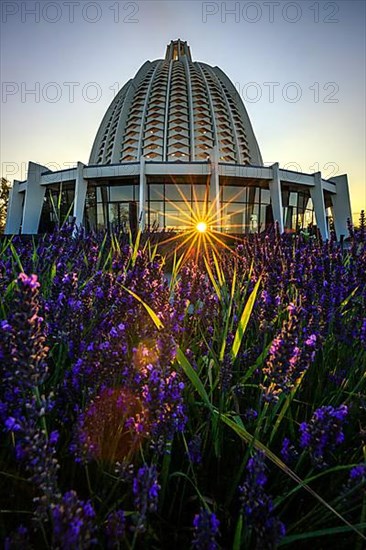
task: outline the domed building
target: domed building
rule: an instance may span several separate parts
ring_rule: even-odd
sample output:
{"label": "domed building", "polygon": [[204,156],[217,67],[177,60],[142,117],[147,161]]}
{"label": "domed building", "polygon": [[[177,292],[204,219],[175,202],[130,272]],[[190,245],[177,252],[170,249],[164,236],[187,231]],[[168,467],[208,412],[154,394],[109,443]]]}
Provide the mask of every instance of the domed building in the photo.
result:
{"label": "domed building", "polygon": [[6,233],[34,234],[50,230],[57,222],[70,216],[90,230],[126,227],[138,220],[141,228],[183,230],[190,226],[192,220],[209,215],[211,224],[219,231],[242,234],[260,232],[277,221],[281,231],[295,231],[310,225],[317,226],[323,238],[327,238],[329,233],[327,209],[331,210],[337,237],[347,234],[347,218],[351,218],[347,175],[323,179],[320,172],[308,174],[281,169],[278,164],[264,166],[260,150],[246,109],[237,91],[230,80],[220,68],[193,61],[190,49],[186,42],[175,40],[168,45],[164,59],[146,62],[132,79],[126,83],[113,100],[102,121],[95,138],[88,165],[79,163],[75,168],[53,172],[43,166],[29,162],[27,181],[14,181],[9,203]]}

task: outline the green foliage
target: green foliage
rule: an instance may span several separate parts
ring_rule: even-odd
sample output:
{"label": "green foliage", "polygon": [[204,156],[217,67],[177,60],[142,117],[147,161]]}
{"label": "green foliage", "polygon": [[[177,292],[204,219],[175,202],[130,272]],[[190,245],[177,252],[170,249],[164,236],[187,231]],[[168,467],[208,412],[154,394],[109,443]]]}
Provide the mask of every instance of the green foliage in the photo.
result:
{"label": "green foliage", "polygon": [[[140,343],[153,342],[168,336],[175,344],[172,366],[183,382],[187,421],[184,431],[175,433],[162,453],[155,452],[148,435],[139,446],[132,466],[150,463],[158,468],[160,485],[159,508],[144,534],[130,531],[120,544],[120,548],[189,548],[192,540],[192,518],[201,508],[220,517],[220,544],[225,548],[249,550],[259,548],[256,534],[245,515],[238,489],[244,482],[249,460],[257,451],[264,452],[268,481],[266,489],[273,499],[273,511],[286,525],[286,533],[278,546],[321,549],[334,548],[364,548],[366,527],[365,479],[351,486],[348,472],[365,461],[366,349],[360,345],[360,325],[365,297],[364,281],[360,280],[340,299],[309,368],[299,374],[290,390],[271,402],[264,399],[265,371],[272,344],[289,319],[288,303],[301,303],[301,293],[307,274],[297,283],[294,275],[281,283],[281,298],[267,323],[261,325],[263,298],[272,284],[263,268],[250,259],[241,263],[235,255],[220,258],[215,253],[204,258],[201,266],[184,264],[183,256],[174,255],[168,281],[164,280],[165,258],[158,257],[156,244],[143,242],[139,232],[134,242],[130,234],[128,254],[115,235],[100,238],[94,258],[83,247],[79,259],[77,297],[86,302],[93,313],[81,326],[80,337],[90,345],[89,336],[98,334],[100,320],[111,317],[126,324],[131,319],[126,347],[116,348],[117,361],[133,363]],[[71,421],[66,427],[51,409],[40,421],[46,433],[55,427],[61,432],[58,454],[61,466],[59,481],[64,490],[75,486],[84,499],[90,498],[98,514],[97,522],[102,534],[108,513],[123,507],[129,521],[137,516],[131,492],[119,470],[123,465],[100,459],[81,465],[73,461],[70,451],[76,414],[74,408],[85,412],[88,401],[88,388],[83,389],[81,402],[68,404]],[[61,246],[65,269],[61,271],[59,256],[50,254],[45,266],[33,241],[22,253],[10,239],[1,243],[1,256],[10,261],[9,282],[4,283],[0,313],[1,320],[7,318],[13,302],[17,274],[25,269],[39,273],[43,303],[58,296],[61,278],[73,272],[73,264]],[[320,407],[348,405],[350,413],[345,426],[345,441],[330,452],[329,461],[321,470],[312,462],[309,450],[299,445],[299,429]],[[31,513],[33,495],[23,469],[11,458],[16,434],[1,446],[0,488],[3,494],[12,494],[9,509],[2,498],[2,532],[6,532],[8,516],[13,522]],[[67,332],[59,330],[47,335],[49,378],[42,388],[43,393],[59,391],[78,359],[71,355]],[[112,299],[98,302],[95,291],[85,298],[82,291],[104,274],[106,281],[114,280],[109,292],[128,297],[128,313],[124,319]],[[180,312],[179,330],[169,332],[170,321],[186,280],[203,299],[187,298]],[[297,455],[288,464],[280,453],[284,438],[289,438],[297,448]],[[160,295],[152,299],[153,286],[128,275],[152,272],[154,276],[153,283],[161,285]],[[358,336],[347,340],[337,324],[357,328]],[[196,462],[190,453],[191,442],[199,438],[201,460]],[[356,264],[357,258],[345,255],[339,268],[347,270]],[[299,335],[307,329],[306,319],[299,317]],[[69,329],[77,321],[76,316],[59,325]],[[278,250],[278,255],[284,271],[287,262]],[[106,547],[103,535],[97,540],[100,548]],[[45,540],[38,539],[40,549],[50,537],[45,533]],[[37,387],[36,401],[41,404],[42,394]],[[138,271],[143,256],[146,270]],[[100,356],[100,368],[108,367]],[[109,331],[103,340],[110,342]],[[295,244],[291,253],[296,257]],[[333,275],[330,269],[324,277]]]}
{"label": "green foliage", "polygon": [[5,228],[7,212],[10,187],[10,183],[6,179],[2,177],[0,181],[0,234],[4,233]]}

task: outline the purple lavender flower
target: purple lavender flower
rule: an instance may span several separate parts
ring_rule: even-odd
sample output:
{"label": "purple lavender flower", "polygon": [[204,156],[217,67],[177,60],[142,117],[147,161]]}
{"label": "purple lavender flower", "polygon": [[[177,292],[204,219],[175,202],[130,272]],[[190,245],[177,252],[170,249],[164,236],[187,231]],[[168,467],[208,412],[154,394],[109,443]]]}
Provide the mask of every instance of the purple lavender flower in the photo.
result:
{"label": "purple lavender flower", "polygon": [[254,409],[250,407],[246,409],[243,414],[243,418],[246,422],[250,423],[255,421],[256,420],[258,416],[258,412]]}
{"label": "purple lavender flower", "polygon": [[58,548],[61,550],[69,550],[71,547],[79,550],[90,548],[96,544],[96,527],[94,522],[95,518],[95,512],[90,501],[80,501],[75,491],[69,491],[63,495],[61,502],[53,507],[51,511],[53,526],[53,548]]}
{"label": "purple lavender flower", "polygon": [[139,469],[133,480],[133,487],[134,503],[138,513],[137,530],[141,532],[145,531],[146,527],[147,514],[156,512],[158,507],[158,500],[160,488],[157,477],[158,477],[157,470],[155,465],[149,466],[145,465]]}
{"label": "purple lavender flower", "polygon": [[107,538],[108,544],[108,548],[115,548],[119,546],[121,542],[126,533],[126,518],[124,510],[117,510],[110,513],[106,520],[106,527],[105,527]]}
{"label": "purple lavender flower", "polygon": [[37,289],[40,287],[40,283],[38,281],[37,275],[33,274],[29,276],[24,273],[21,273],[18,278],[18,281],[21,282],[24,287],[28,287],[32,290]]}
{"label": "purple lavender flower", "polygon": [[273,513],[273,503],[271,497],[266,494],[264,487],[268,481],[265,472],[264,460],[265,456],[263,452],[259,451],[247,461],[246,476],[243,485],[239,486],[240,498],[245,519],[247,526],[254,530],[256,541],[256,548],[275,548],[277,544],[284,535],[285,531],[284,525]]}
{"label": "purple lavender flower", "polygon": [[220,523],[215,514],[210,512],[205,509],[201,509],[200,513],[195,515],[193,522],[194,532],[194,536],[192,542],[192,547],[198,550],[215,550],[219,547],[216,539],[219,534],[219,529]]}
{"label": "purple lavender flower", "polygon": [[282,447],[280,452],[282,458],[286,464],[290,464],[292,462],[297,458],[298,454],[295,447],[292,443],[291,440],[286,437],[285,436],[282,443]]}
{"label": "purple lavender flower", "polygon": [[263,371],[265,378],[262,388],[264,389],[264,397],[266,401],[277,401],[282,393],[287,394],[293,389],[297,380],[307,369],[314,359],[317,340],[316,334],[311,334],[305,338],[303,344],[300,343],[301,327],[300,323],[301,315],[301,308],[296,308],[293,303],[288,308],[290,314],[289,319],[284,321],[281,331],[274,339],[270,348],[267,361]]}
{"label": "purple lavender flower", "polygon": [[1,324],[7,328],[0,332],[0,345],[2,360],[0,366],[0,374],[2,382],[0,393],[1,411],[4,421],[11,417],[15,419],[23,417],[26,408],[29,416],[32,412],[33,390],[45,381],[48,369],[45,361],[48,349],[45,345],[45,335],[43,318],[39,316],[39,300],[38,296],[39,286],[36,275],[28,276],[22,272],[17,279],[17,285],[11,311],[7,320]]}
{"label": "purple lavender flower", "polygon": [[27,276],[24,272],[18,276],[14,305],[8,319],[9,328],[2,336],[3,353],[7,360],[3,368],[2,401],[0,409],[7,430],[15,434],[15,455],[29,475],[29,480],[34,483],[40,494],[33,499],[37,506],[36,514],[39,518],[46,516],[48,506],[59,498],[57,475],[59,467],[56,457],[56,447],[58,435],[55,430],[48,438],[46,427],[45,415],[52,407],[52,400],[42,395],[42,386],[47,376],[46,358],[48,350],[44,343],[45,339],[43,318],[39,316],[39,284],[36,275]]}
{"label": "purple lavender flower", "polygon": [[200,434],[197,434],[193,436],[193,437],[188,443],[188,455],[189,459],[192,463],[193,464],[200,464],[202,460],[201,447],[202,443],[202,439]]}
{"label": "purple lavender flower", "polygon": [[30,543],[29,532],[27,528],[21,525],[7,537],[4,542],[4,550],[30,550],[33,548]]}
{"label": "purple lavender flower", "polygon": [[308,423],[304,422],[300,425],[300,445],[302,449],[308,450],[313,462],[318,467],[326,466],[326,460],[335,448],[344,441],[343,425],[348,413],[348,409],[346,405],[342,405],[337,408],[330,406],[323,406],[317,409]]}
{"label": "purple lavender flower", "polygon": [[350,470],[349,475],[349,479],[353,481],[354,482],[358,482],[363,481],[366,477],[366,464],[358,464],[360,465],[356,466]]}
{"label": "purple lavender flower", "polygon": [[85,410],[79,416],[77,421],[72,449],[76,453],[77,461],[83,461],[100,460],[111,463],[118,461],[122,461],[127,457],[132,457],[149,432],[149,421],[147,412],[138,396],[131,391],[120,388],[105,388],[92,399]]}
{"label": "purple lavender flower", "polygon": [[360,334],[360,340],[362,345],[365,350],[366,348],[366,318],[364,318],[362,322]]}

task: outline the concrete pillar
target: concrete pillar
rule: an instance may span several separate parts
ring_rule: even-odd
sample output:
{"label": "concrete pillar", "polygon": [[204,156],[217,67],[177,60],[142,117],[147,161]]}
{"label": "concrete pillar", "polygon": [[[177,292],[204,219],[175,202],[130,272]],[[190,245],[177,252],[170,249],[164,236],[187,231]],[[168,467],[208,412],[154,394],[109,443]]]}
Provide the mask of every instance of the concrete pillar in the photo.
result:
{"label": "concrete pillar", "polygon": [[147,182],[145,170],[145,160],[144,156],[140,156],[140,169],[139,192],[139,225],[141,230],[143,231],[145,227],[146,204],[147,196]]}
{"label": "concrete pillar", "polygon": [[83,221],[85,204],[87,191],[87,180],[85,180],[83,176],[83,171],[85,166],[82,162],[78,162],[77,167],[77,172],[75,184],[74,206],[73,209],[73,216],[75,220],[75,226],[79,227],[83,225]]}
{"label": "concrete pillar", "polygon": [[48,171],[48,168],[32,162],[29,162],[28,167],[28,174],[25,197],[23,215],[22,234],[37,234],[44,200],[45,190],[45,186],[41,186],[41,173]]}
{"label": "concrete pillar", "polygon": [[9,192],[9,197],[7,215],[5,231],[5,234],[10,235],[15,234],[19,234],[22,223],[24,193],[19,193],[19,187],[20,183],[18,180],[14,180],[13,185]]}
{"label": "concrete pillar", "polygon": [[328,228],[326,216],[324,196],[322,185],[321,171],[314,174],[314,187],[310,187],[310,193],[314,208],[317,226],[320,232],[321,236],[323,240],[327,240],[329,236],[328,233]]}
{"label": "concrete pillar", "polygon": [[221,218],[222,214],[220,202],[220,195],[219,172],[219,153],[218,146],[215,146],[212,150],[210,156],[211,165],[210,184],[210,190],[209,195],[210,199],[209,210],[209,218],[213,220],[216,227],[216,230],[221,231]]}
{"label": "concrete pillar", "polygon": [[334,226],[337,239],[340,239],[341,235],[348,236],[348,232],[347,219],[352,220],[351,204],[350,199],[347,175],[339,175],[341,176],[332,177],[331,181],[336,184],[336,194],[331,194]]}
{"label": "concrete pillar", "polygon": [[274,221],[278,223],[280,233],[284,232],[283,206],[282,202],[282,198],[281,185],[279,171],[279,163],[272,164],[272,179],[269,183],[269,187],[271,199],[271,203]]}

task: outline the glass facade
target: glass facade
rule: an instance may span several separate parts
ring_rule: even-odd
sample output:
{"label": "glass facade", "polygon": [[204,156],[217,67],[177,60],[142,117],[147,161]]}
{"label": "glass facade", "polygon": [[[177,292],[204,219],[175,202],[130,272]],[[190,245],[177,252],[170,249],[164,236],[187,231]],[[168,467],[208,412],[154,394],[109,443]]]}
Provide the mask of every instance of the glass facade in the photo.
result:
{"label": "glass facade", "polygon": [[220,194],[222,213],[221,225],[224,232],[237,233],[255,233],[264,231],[269,225],[273,224],[273,220],[272,209],[270,205],[270,193],[268,189],[263,189],[259,187],[246,187],[234,185],[226,185],[221,187]]}
{"label": "glass facade", "polygon": [[[217,213],[210,206],[210,191],[208,183],[187,181],[188,177],[181,183],[164,182],[161,178],[146,182],[145,226],[150,229],[186,231],[198,218],[204,219],[208,213],[213,216]],[[86,198],[84,224],[88,230],[115,229],[129,230],[130,222],[139,210],[139,184],[137,178],[113,185],[109,181],[96,185],[89,185]],[[248,234],[262,232],[274,224],[269,190],[263,187],[235,185],[231,184],[220,185],[221,231],[229,233]],[[73,214],[74,184],[68,183],[46,188],[44,202],[39,229],[40,233],[49,231],[59,223],[62,223]],[[315,224],[313,206],[308,189],[294,191],[283,186],[282,193],[284,227],[287,232],[293,232],[310,227]]]}
{"label": "glass facade", "polygon": [[309,192],[301,191],[296,191],[282,190],[282,197],[283,205],[284,225],[285,231],[298,231],[301,229],[306,229],[310,227],[314,224],[314,219],[313,204]]}
{"label": "glass facade", "polygon": [[100,230],[106,228],[110,230],[119,229],[128,230],[130,226],[130,204],[133,203],[138,211],[139,193],[139,185],[134,182],[127,182],[123,185],[112,185],[104,184],[97,186],[88,188],[86,200],[85,217],[85,224],[88,229],[93,230]]}
{"label": "glass facade", "polygon": [[186,183],[177,185],[173,183],[159,183],[149,182],[147,186],[147,216],[146,223],[149,228],[184,230],[188,228],[197,217],[204,217],[207,211],[208,193],[208,186],[205,184],[198,184]]}
{"label": "glass facade", "polygon": [[62,184],[62,183],[58,185],[46,188],[39,226],[39,233],[45,233],[53,230],[57,225],[61,225],[71,217],[73,216],[73,210],[75,187],[73,183]]}

